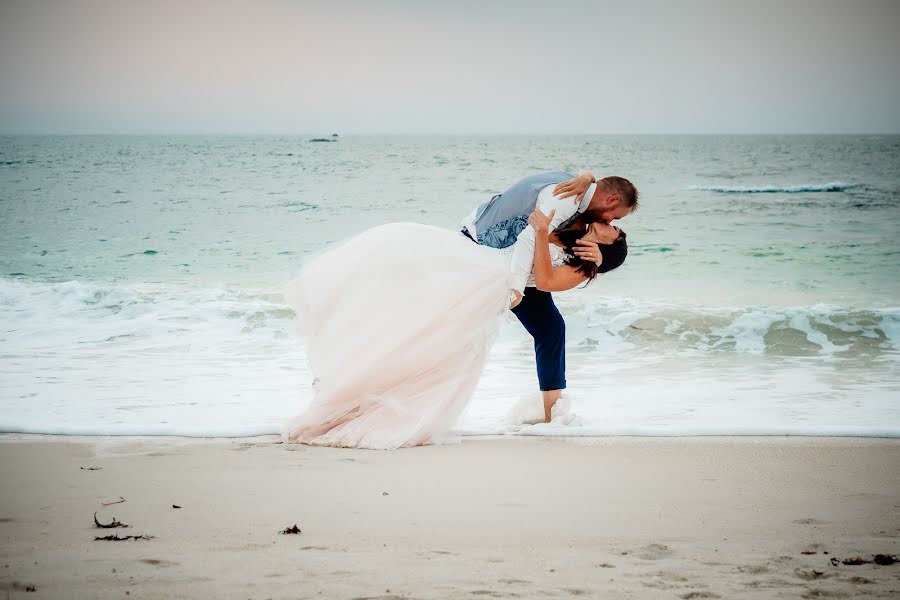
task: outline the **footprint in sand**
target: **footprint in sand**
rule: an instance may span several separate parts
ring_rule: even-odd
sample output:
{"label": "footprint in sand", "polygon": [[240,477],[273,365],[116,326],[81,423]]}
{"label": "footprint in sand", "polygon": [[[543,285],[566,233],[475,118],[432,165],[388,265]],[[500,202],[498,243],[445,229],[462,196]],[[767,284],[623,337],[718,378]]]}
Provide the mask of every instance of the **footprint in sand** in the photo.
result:
{"label": "footprint in sand", "polygon": [[663,544],[658,544],[654,543],[645,546],[640,549],[636,555],[639,559],[646,560],[660,560],[672,556],[673,552],[669,547]]}
{"label": "footprint in sand", "polygon": [[437,549],[439,550],[429,550],[416,552],[417,556],[425,557],[429,559],[435,555],[440,556],[457,556],[457,554],[451,551],[443,550]]}
{"label": "footprint in sand", "polygon": [[[650,580],[642,580],[641,583],[645,587],[662,590],[674,590],[698,587],[702,588],[707,586],[701,583],[691,584],[689,578],[674,572],[664,571],[640,576],[643,577],[651,576]],[[691,596],[696,598],[705,597],[719,597],[717,596]],[[690,593],[710,593],[708,592],[687,592]]]}
{"label": "footprint in sand", "polygon": [[179,565],[179,563],[162,559],[139,559],[139,563],[140,562],[151,565],[163,567],[168,567],[175,566]]}
{"label": "footprint in sand", "polygon": [[771,570],[767,566],[761,565],[742,565],[737,567],[737,570],[742,573],[751,574],[760,574],[767,573]]}
{"label": "footprint in sand", "polygon": [[831,577],[831,575],[822,570],[811,569],[807,570],[798,568],[795,568],[793,573],[795,577],[808,581],[824,579]]}
{"label": "footprint in sand", "polygon": [[768,579],[760,579],[748,582],[744,584],[747,587],[755,590],[762,589],[779,588],[778,589],[790,588],[793,586],[803,585],[776,577],[772,577]]}
{"label": "footprint in sand", "polygon": [[801,597],[805,599],[832,598],[845,598],[849,597],[849,594],[843,592],[823,590],[824,589],[810,589],[801,596]]}

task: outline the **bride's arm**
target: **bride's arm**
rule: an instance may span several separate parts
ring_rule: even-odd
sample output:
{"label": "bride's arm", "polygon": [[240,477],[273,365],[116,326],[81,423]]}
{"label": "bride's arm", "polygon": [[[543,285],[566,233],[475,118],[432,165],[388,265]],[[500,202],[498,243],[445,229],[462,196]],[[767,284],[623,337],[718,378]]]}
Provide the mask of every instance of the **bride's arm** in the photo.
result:
{"label": "bride's arm", "polygon": [[[563,265],[554,269],[551,262],[548,236],[539,234],[536,241],[534,272],[535,285],[537,289],[547,292],[565,291],[576,287],[588,279],[574,267],[569,265]],[[541,241],[541,237],[546,238]]]}
{"label": "bride's arm", "polygon": [[549,223],[552,219],[554,211],[548,216],[546,216],[538,208],[529,219],[535,231],[535,244],[533,273],[537,289],[547,292],[563,291],[571,289],[588,279],[573,267],[568,265],[564,265],[554,269],[552,265],[549,248]]}

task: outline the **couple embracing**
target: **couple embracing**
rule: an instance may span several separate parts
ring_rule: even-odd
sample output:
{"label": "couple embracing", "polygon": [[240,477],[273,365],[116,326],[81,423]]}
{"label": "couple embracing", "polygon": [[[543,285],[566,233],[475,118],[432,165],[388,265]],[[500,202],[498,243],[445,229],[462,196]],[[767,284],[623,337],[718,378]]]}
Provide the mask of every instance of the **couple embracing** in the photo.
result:
{"label": "couple embracing", "polygon": [[298,330],[304,340],[310,369],[314,376],[314,397],[308,409],[289,423],[283,435],[286,441],[332,446],[388,449],[443,442],[474,392],[505,311],[511,310],[534,339],[538,378],[546,421],[565,387],[565,322],[553,302],[552,292],[570,290],[623,264],[627,251],[626,235],[611,223],[628,215],[637,208],[638,192],[628,179],[613,176],[597,180],[586,170],[575,176],[561,170],[528,176],[474,209],[463,221],[462,232],[414,223],[390,223],[367,230],[314,257],[286,287],[285,300],[295,310]]}

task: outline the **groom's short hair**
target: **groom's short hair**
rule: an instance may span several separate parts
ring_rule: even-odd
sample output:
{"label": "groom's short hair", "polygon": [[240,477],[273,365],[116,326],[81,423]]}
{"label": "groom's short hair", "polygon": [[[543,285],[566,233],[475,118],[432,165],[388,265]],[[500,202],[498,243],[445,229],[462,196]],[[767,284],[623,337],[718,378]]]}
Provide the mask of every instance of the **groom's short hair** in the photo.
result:
{"label": "groom's short hair", "polygon": [[601,179],[599,183],[610,193],[619,195],[620,199],[620,204],[629,208],[633,211],[638,208],[638,202],[639,192],[629,180],[618,176],[610,176]]}

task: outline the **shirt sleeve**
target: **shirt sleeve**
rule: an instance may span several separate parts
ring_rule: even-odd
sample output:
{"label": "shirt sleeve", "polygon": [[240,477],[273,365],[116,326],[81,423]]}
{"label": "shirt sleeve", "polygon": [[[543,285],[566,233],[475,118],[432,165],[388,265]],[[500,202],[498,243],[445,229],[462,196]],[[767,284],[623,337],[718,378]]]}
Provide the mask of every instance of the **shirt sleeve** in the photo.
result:
{"label": "shirt sleeve", "polygon": [[[535,244],[535,231],[529,224],[519,235],[514,246],[510,264],[511,280],[511,288],[523,294],[533,268]],[[539,194],[537,205],[543,213],[548,215],[554,208],[556,212],[549,226],[549,230],[553,231],[564,221],[568,219],[578,211],[578,205],[573,198],[560,199],[552,194],[554,185],[543,188]]]}

